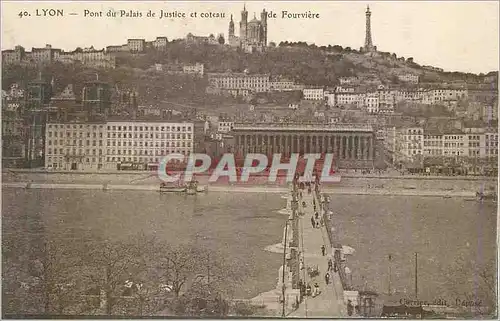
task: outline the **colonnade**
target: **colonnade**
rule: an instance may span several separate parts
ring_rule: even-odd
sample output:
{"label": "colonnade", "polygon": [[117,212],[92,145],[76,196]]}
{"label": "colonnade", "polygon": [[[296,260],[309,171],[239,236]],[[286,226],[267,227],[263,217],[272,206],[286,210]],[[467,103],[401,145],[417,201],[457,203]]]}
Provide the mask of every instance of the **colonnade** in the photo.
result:
{"label": "colonnade", "polygon": [[250,153],[261,153],[267,155],[277,153],[281,153],[287,155],[293,153],[333,153],[337,159],[350,160],[373,160],[374,156],[374,138],[372,133],[366,133],[354,134],[346,133],[324,134],[317,135],[311,134],[270,134],[266,133],[258,134],[251,134],[235,133],[235,143],[236,151],[243,155]]}

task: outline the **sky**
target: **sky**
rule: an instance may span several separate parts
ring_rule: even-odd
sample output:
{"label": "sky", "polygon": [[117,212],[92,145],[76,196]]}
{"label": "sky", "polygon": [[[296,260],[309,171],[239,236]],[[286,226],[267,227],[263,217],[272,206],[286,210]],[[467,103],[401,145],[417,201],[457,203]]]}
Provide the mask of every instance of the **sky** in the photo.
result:
{"label": "sky", "polygon": [[[421,2],[403,1],[386,1],[382,2],[360,1],[352,2],[330,1],[326,2],[248,1],[245,3],[250,21],[256,13],[258,20],[263,9],[276,14],[276,18],[268,18],[268,41],[303,41],[320,45],[336,44],[357,49],[365,44],[365,11],[368,4],[372,13],[371,24],[373,44],[381,51],[394,52],[399,56],[412,57],[416,63],[443,68],[448,71],[459,71],[477,73],[499,70],[499,1],[425,1]],[[43,47],[47,44],[68,51],[80,47],[91,47],[101,49],[109,45],[125,44],[128,38],[145,38],[148,42],[159,36],[165,36],[170,39],[185,37],[190,32],[196,35],[223,34],[227,40],[229,20],[232,13],[237,36],[239,32],[239,23],[244,3],[236,1],[198,2],[149,1],[133,2],[109,1],[88,1],[77,3],[55,1],[47,2],[1,1],[2,26],[1,43],[2,50],[11,49],[18,44],[29,50],[33,47]],[[143,17],[106,17],[110,10],[140,11]],[[293,13],[308,13],[319,14],[319,18],[282,18],[282,11]],[[159,18],[161,11],[186,13],[186,18]],[[46,9],[61,9],[65,14],[61,17],[43,16]],[[208,18],[201,17],[202,13],[225,13],[225,18],[216,17]],[[102,12],[102,17],[84,17],[85,11],[96,13]],[[154,13],[156,17],[147,17],[148,10]],[[190,17],[196,11],[198,16]]]}

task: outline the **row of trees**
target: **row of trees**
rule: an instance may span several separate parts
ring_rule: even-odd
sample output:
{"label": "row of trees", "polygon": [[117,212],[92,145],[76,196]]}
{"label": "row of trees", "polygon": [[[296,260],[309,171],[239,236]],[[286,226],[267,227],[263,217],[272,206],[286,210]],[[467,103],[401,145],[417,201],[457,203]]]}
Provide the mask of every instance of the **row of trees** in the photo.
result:
{"label": "row of trees", "polygon": [[72,244],[65,241],[46,241],[22,254],[16,256],[12,251],[4,253],[3,268],[3,314],[16,315],[32,314],[41,315],[137,315],[210,316],[223,316],[229,314],[231,289],[237,286],[241,280],[227,261],[215,253],[190,246],[170,246],[155,238],[140,236],[121,241],[94,240],[78,244]]}

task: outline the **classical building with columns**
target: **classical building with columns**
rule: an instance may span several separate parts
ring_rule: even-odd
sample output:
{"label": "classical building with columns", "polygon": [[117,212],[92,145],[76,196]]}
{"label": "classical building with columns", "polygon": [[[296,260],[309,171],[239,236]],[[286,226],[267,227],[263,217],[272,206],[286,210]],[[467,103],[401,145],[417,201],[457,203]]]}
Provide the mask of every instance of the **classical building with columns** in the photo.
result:
{"label": "classical building with columns", "polygon": [[362,124],[294,124],[272,123],[235,123],[231,132],[234,137],[235,152],[243,156],[249,153],[262,153],[268,155],[276,153],[282,153],[286,155],[293,153],[334,153],[334,166],[338,168],[373,168],[375,153],[375,134],[373,129],[370,125]]}

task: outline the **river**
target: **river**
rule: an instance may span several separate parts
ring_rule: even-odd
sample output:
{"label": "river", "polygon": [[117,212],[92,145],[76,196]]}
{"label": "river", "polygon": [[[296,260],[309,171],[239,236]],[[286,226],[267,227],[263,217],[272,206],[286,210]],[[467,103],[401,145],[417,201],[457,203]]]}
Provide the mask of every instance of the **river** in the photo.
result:
{"label": "river", "polygon": [[382,294],[389,294],[389,272],[391,281],[391,294],[397,293],[399,298],[415,298],[415,252],[418,253],[417,269],[418,285],[418,299],[430,302],[441,299],[454,303],[465,296],[482,297],[485,286],[478,272],[485,270],[496,274],[495,258],[497,253],[496,242],[497,210],[496,203],[469,201],[462,198],[409,197],[351,196],[339,196],[331,195],[330,207],[333,212],[334,228],[341,242],[355,249],[355,253],[347,258],[349,268],[352,270],[352,280],[358,289],[374,290]]}
{"label": "river", "polygon": [[[48,238],[72,238],[77,240],[91,235],[118,238],[139,233],[153,234],[172,244],[191,244],[218,250],[229,260],[243,279],[243,284],[235,290],[235,298],[250,298],[275,287],[282,256],[264,251],[266,246],[280,242],[286,217],[276,211],[285,206],[285,201],[277,194],[253,193],[209,193],[192,196],[165,194],[150,191],[32,190],[4,188],[2,207],[2,229],[4,242],[20,237],[29,238],[35,225]],[[353,276],[354,284],[381,292],[388,291],[388,254],[392,256],[391,271],[392,291],[411,294],[413,290],[414,270],[414,252],[419,252],[419,296],[429,300],[442,297],[453,298],[459,293],[471,293],[476,291],[474,284],[479,282],[469,265],[465,266],[465,276],[454,273],[458,258],[464,257],[471,262],[471,266],[481,267],[496,257],[496,204],[483,203],[452,198],[332,195],[331,206],[334,212],[335,227],[341,242],[354,248],[356,252],[348,260]]]}

